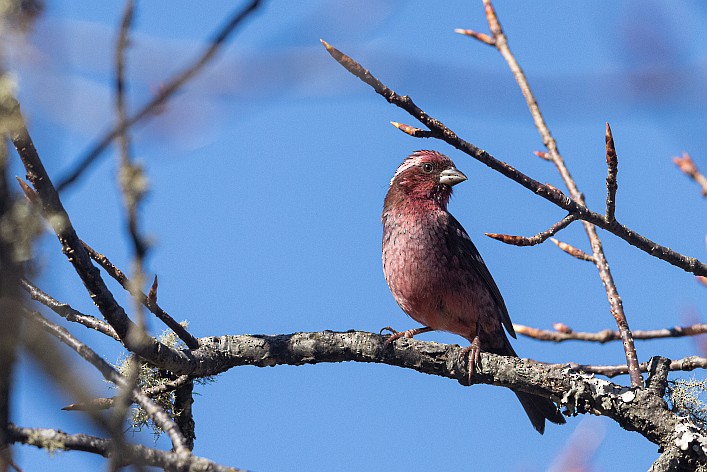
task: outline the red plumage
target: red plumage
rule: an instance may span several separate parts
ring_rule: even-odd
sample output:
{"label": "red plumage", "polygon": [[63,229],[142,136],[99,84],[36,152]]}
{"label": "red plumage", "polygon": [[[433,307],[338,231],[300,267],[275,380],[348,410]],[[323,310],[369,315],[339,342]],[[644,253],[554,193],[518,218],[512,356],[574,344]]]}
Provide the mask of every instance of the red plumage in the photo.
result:
{"label": "red plumage", "polygon": [[[462,226],[446,209],[452,193],[452,186],[466,180],[466,176],[455,168],[454,163],[447,157],[435,151],[417,151],[407,158],[397,169],[385,199],[382,220],[384,226],[382,252],[384,274],[390,289],[400,307],[413,319],[431,329],[447,331],[462,336],[471,342],[478,336],[481,350],[501,355],[517,356],[510,344],[504,328],[515,338],[515,333],[504,302],[499,290],[478,251]],[[536,430],[543,434],[546,419],[558,424],[566,422],[554,404],[548,399],[521,392],[515,392]]]}

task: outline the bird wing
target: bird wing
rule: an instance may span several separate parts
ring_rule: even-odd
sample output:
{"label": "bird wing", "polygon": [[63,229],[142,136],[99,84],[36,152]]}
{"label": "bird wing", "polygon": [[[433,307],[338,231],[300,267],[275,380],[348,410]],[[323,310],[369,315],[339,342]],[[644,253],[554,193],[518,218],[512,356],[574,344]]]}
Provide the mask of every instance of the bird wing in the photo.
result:
{"label": "bird wing", "polygon": [[460,257],[463,264],[473,270],[480,276],[499,307],[499,313],[503,325],[512,337],[517,338],[503,298],[499,290],[479,252],[462,226],[451,214],[448,214],[448,219],[447,243],[451,249],[462,247]]}

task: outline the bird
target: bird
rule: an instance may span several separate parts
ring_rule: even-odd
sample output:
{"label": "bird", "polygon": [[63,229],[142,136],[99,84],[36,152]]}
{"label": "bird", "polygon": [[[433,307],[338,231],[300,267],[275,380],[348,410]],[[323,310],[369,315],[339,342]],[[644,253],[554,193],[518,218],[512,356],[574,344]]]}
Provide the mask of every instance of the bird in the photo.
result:
{"label": "bird", "polygon": [[[506,334],[516,337],[504,300],[479,252],[463,227],[447,210],[453,187],[468,178],[456,167],[451,159],[437,151],[419,150],[407,157],[397,168],[385,197],[381,220],[383,225],[382,258],[384,276],[397,303],[406,314],[424,326],[403,332],[394,331],[387,343],[402,336],[410,337],[423,332],[439,330],[462,336],[472,344],[467,349],[471,376],[480,350],[504,356],[517,356]],[[557,424],[565,423],[565,419],[550,399],[520,391],[514,391],[533,426],[540,434],[544,433],[546,419]]]}

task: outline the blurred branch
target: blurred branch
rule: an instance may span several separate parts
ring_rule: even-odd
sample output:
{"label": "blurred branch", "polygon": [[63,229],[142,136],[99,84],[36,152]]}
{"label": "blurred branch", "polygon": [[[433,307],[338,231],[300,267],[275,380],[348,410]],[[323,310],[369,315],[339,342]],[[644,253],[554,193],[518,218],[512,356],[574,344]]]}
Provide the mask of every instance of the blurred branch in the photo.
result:
{"label": "blurred branch", "polygon": [[[557,144],[541,112],[536,99],[530,88],[527,78],[509,47],[507,39],[493,6],[491,0],[483,0],[489,29],[494,40],[493,45],[505,59],[525,99],[531,115],[550,157],[575,202],[586,207],[584,197],[566,165],[564,159],[559,152]],[[638,367],[638,360],[634,342],[617,288],[604,253],[601,241],[593,224],[584,219],[583,224],[592,248],[593,261],[599,273],[600,278],[605,288],[612,315],[615,319],[622,341],[632,385],[637,388],[643,385],[643,380]],[[607,206],[604,221],[609,224],[616,223],[615,214],[615,196],[617,188],[616,178],[618,163],[610,127],[606,124],[606,160],[608,168],[607,187]]]}
{"label": "blurred branch", "polygon": [[[52,451],[59,449],[67,451],[73,450],[87,452],[109,458],[113,448],[111,440],[83,434],[68,434],[58,430],[42,428],[27,428],[10,425],[10,437],[13,442],[26,444]],[[176,453],[150,448],[140,445],[126,445],[125,449],[126,455],[121,458],[121,465],[128,465],[132,464],[157,467],[168,471],[191,472],[202,472],[206,470],[216,472],[245,472],[245,470],[221,465],[204,458],[191,455],[187,457]]]}
{"label": "blurred branch", "polygon": [[673,157],[673,161],[679,169],[699,185],[703,196],[707,198],[707,178],[698,169],[691,157],[688,153],[683,153],[683,157]]}
{"label": "blurred branch", "polygon": [[121,306],[117,302],[101,278],[99,270],[93,265],[75,230],[55,188],[32,142],[18,104],[14,97],[6,100],[9,113],[15,124],[9,134],[12,141],[27,171],[27,178],[34,187],[44,217],[51,225],[61,244],[63,252],[81,279],[92,300],[106,320],[113,328],[123,344],[131,351],[150,361],[167,368],[171,365],[178,365],[182,362],[183,354],[162,344],[150,337],[142,336],[136,341],[129,336],[129,332],[140,334]]}
{"label": "blurred branch", "polygon": [[[62,408],[62,410],[71,411],[79,411],[102,410],[112,408],[115,401],[115,397],[108,398],[96,398],[85,402],[75,403]],[[156,386],[143,389],[142,393],[148,397],[152,398],[157,395],[176,390],[191,380],[188,375],[182,375],[171,381],[166,382]]]}
{"label": "blurred branch", "polygon": [[[553,331],[540,329],[517,324],[513,324],[516,333],[538,340],[544,341],[561,342],[573,340],[603,343],[614,341],[621,340],[621,334],[617,331],[609,330],[605,330],[597,332],[576,332],[564,326],[561,331]],[[707,333],[707,324],[700,323],[688,326],[649,330],[639,330],[633,331],[633,338],[647,340],[651,339],[672,338],[701,335]]]}
{"label": "blurred branch", "polygon": [[707,265],[695,258],[686,256],[656,243],[615,221],[610,223],[606,221],[605,215],[591,211],[583,204],[568,197],[558,190],[529,177],[508,164],[495,158],[483,150],[460,138],[440,121],[432,117],[416,105],[409,96],[400,96],[382,83],[353,59],[322,40],[322,42],[331,56],[351,73],[370,86],[390,103],[406,111],[430,129],[438,138],[519,184],[536,194],[570,213],[577,214],[579,219],[593,224],[615,235],[628,243],[649,254],[693,274],[707,276]]}
{"label": "blurred branch", "polygon": [[126,129],[152,114],[154,110],[163,104],[191,79],[199,73],[212,61],[227,39],[236,31],[238,26],[259,6],[261,0],[252,0],[243,9],[238,9],[212,39],[209,46],[193,62],[176,74],[165,83],[154,98],[144,105],[135,113],[127,118],[123,126],[118,125],[107,133],[86,153],[66,176],[60,180],[56,190],[60,192],[64,190],[78,179],[108,147],[112,141]]}
{"label": "blurred branch", "polygon": [[20,281],[20,285],[30,296],[34,300],[38,301],[49,308],[60,316],[72,322],[76,322],[120,341],[120,339],[113,328],[107,323],[89,315],[86,315],[73,308],[68,304],[62,303],[52,297],[27,280],[23,278]]}
{"label": "blurred branch", "polygon": [[[124,388],[128,386],[127,380],[90,348],[71,335],[67,330],[51,322],[35,312],[24,311],[22,315],[71,348],[92,365],[102,374],[105,379],[113,383],[120,388]],[[142,392],[137,389],[131,389],[131,395],[133,400],[141,406],[171,439],[175,452],[181,455],[188,455],[190,451],[186,446],[185,440],[174,421],[164,411]]]}
{"label": "blurred branch", "polygon": [[[120,26],[115,55],[116,66],[115,81],[116,112],[118,126],[121,130],[118,137],[120,156],[118,178],[127,216],[128,233],[133,244],[133,277],[136,290],[141,288],[144,282],[144,260],[147,250],[147,245],[138,228],[138,209],[146,191],[146,180],[141,166],[131,159],[129,131],[126,125],[125,84],[124,78],[125,60],[129,39],[129,33],[133,21],[135,5],[134,0],[127,0]],[[132,401],[133,393],[138,387],[139,359],[133,352],[125,370],[123,384],[118,390],[118,395],[114,397],[114,403],[111,416],[111,427],[116,432],[112,435],[113,449],[109,459],[108,472],[117,472],[121,467],[120,460],[125,454],[126,442],[123,433],[123,427]],[[145,327],[145,321],[142,305],[137,297],[133,297],[134,305],[135,327],[140,332],[128,333],[128,336],[134,336],[136,343],[148,337]]]}

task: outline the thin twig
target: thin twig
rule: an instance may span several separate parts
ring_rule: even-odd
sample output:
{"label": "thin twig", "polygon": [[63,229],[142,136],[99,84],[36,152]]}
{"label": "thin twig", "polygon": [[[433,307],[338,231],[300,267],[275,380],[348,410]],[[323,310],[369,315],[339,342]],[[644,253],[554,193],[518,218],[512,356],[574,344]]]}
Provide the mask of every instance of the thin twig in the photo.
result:
{"label": "thin twig", "polygon": [[[571,363],[567,365],[574,370],[601,375],[611,378],[629,373],[627,365],[587,365]],[[695,356],[691,356],[680,359],[670,361],[670,371],[691,371],[697,369],[707,369],[707,358]],[[640,372],[649,372],[650,363],[646,362],[639,363]]]}
{"label": "thin twig", "polygon": [[24,278],[20,280],[20,286],[29,294],[32,299],[37,301],[49,308],[60,316],[72,322],[76,322],[81,324],[88,328],[95,330],[120,341],[120,339],[113,328],[107,323],[92,316],[83,314],[69,305],[58,301]]}
{"label": "thin twig", "polygon": [[614,141],[609,123],[607,121],[606,126],[606,160],[608,171],[606,182],[607,189],[606,210],[606,218],[608,222],[615,221],[616,199],[616,194],[618,186],[617,180],[618,166],[618,161],[615,149]]}
{"label": "thin twig", "polygon": [[685,152],[682,157],[673,157],[673,161],[680,170],[687,175],[699,185],[703,196],[707,198],[707,178],[700,172],[689,154]]}
{"label": "thin twig", "polygon": [[492,233],[485,233],[485,235],[489,237],[511,245],[522,246],[531,246],[539,244],[558,233],[561,230],[565,228],[578,219],[577,214],[569,214],[561,220],[554,224],[548,229],[533,236],[529,237]]}
{"label": "thin twig", "polygon": [[693,274],[707,276],[707,265],[695,258],[686,256],[654,242],[617,222],[608,224],[605,219],[605,215],[589,210],[586,205],[569,198],[560,191],[529,177],[508,164],[495,158],[487,152],[464,140],[438,120],[432,117],[414,103],[410,97],[399,95],[386,86],[358,63],[326,42],[321,40],[331,56],[348,71],[370,86],[390,103],[404,110],[438,135],[440,139],[526,188],[536,194],[570,213],[576,213],[579,219],[593,224],[615,235],[635,247],[651,255]]}
{"label": "thin twig", "polygon": [[[524,97],[536,127],[551,158],[569,191],[573,200],[581,205],[586,206],[584,198],[558,150],[557,144],[541,112],[524,73],[510,49],[507,39],[503,31],[493,6],[491,0],[483,0],[488,24],[494,40],[494,46],[506,61],[519,86]],[[638,387],[643,385],[643,380],[638,367],[638,360],[633,339],[618,291],[614,281],[599,238],[594,225],[587,221],[583,221],[583,225],[590,241],[595,264],[598,270],[600,278],[605,287],[612,314],[621,334],[632,386]],[[607,127],[607,163],[609,163],[609,141],[610,131]],[[609,218],[608,207],[607,208],[606,224],[615,223],[615,218]],[[613,150],[613,139],[610,144]]]}
{"label": "thin twig", "polygon": [[64,178],[60,180],[56,190],[60,192],[64,190],[78,179],[109,146],[112,141],[125,129],[130,127],[144,118],[150,116],[154,110],[163,104],[185,84],[200,72],[210,63],[227,39],[235,32],[237,28],[260,4],[260,0],[253,0],[243,8],[239,8],[213,38],[209,45],[195,61],[169,79],[154,98],[144,105],[126,120],[124,126],[116,126],[103,136],[79,161],[75,166]]}
{"label": "thin twig", "polygon": [[[513,324],[515,332],[537,340],[557,342],[561,342],[573,340],[603,343],[613,341],[622,340],[621,335],[618,331],[612,330],[604,330],[597,332],[576,332],[566,327],[561,331],[554,331],[525,326],[518,324]],[[677,326],[668,328],[649,330],[637,330],[633,331],[633,338],[645,340],[668,338],[674,338],[707,334],[707,324],[700,323],[688,326]]]}
{"label": "thin twig", "polygon": [[[120,388],[125,388],[128,384],[126,378],[121,375],[108,363],[86,345],[74,337],[66,330],[48,320],[36,312],[22,311],[24,317],[40,326],[44,330],[71,348],[92,365],[102,374],[105,379],[113,383]],[[186,446],[185,440],[174,421],[156,404],[148,397],[138,389],[132,389],[132,397],[150,416],[156,424],[166,432],[172,442],[175,452],[188,455],[190,451]]]}
{"label": "thin twig", "polygon": [[432,131],[422,129],[405,124],[393,121],[389,122],[395,127],[405,133],[413,137],[421,138],[425,138],[436,137],[436,133]]}
{"label": "thin twig", "polygon": [[[73,450],[87,452],[105,457],[109,457],[113,447],[110,440],[84,434],[68,434],[58,430],[42,428],[28,428],[11,425],[10,432],[12,441],[46,449],[51,452],[58,447],[67,451]],[[207,459],[193,455],[186,457],[177,453],[150,448],[140,445],[127,445],[126,449],[127,455],[121,459],[121,465],[128,465],[133,464],[157,467],[165,470],[191,472],[211,471],[216,472],[245,472],[245,469],[238,469],[221,465]]]}
{"label": "thin twig", "polygon": [[[88,401],[71,404],[62,408],[62,410],[73,411],[103,410],[112,408],[115,401],[115,397],[109,397],[107,398],[95,398]],[[141,391],[148,397],[153,398],[158,395],[175,390],[186,383],[191,379],[188,375],[181,375],[175,379],[155,386],[153,387],[145,388]]]}
{"label": "thin twig", "polygon": [[95,261],[128,292],[134,297],[138,298],[142,304],[164,323],[191,349],[195,349],[199,347],[197,339],[188,332],[185,327],[175,320],[157,304],[156,297],[149,297],[137,288],[131,280],[104,255],[99,253],[82,240],[81,245],[84,247],[91,259]]}
{"label": "thin twig", "polygon": [[579,249],[567,243],[560,241],[555,238],[550,238],[551,241],[556,245],[563,251],[568,254],[580,260],[595,262],[594,257]]}

